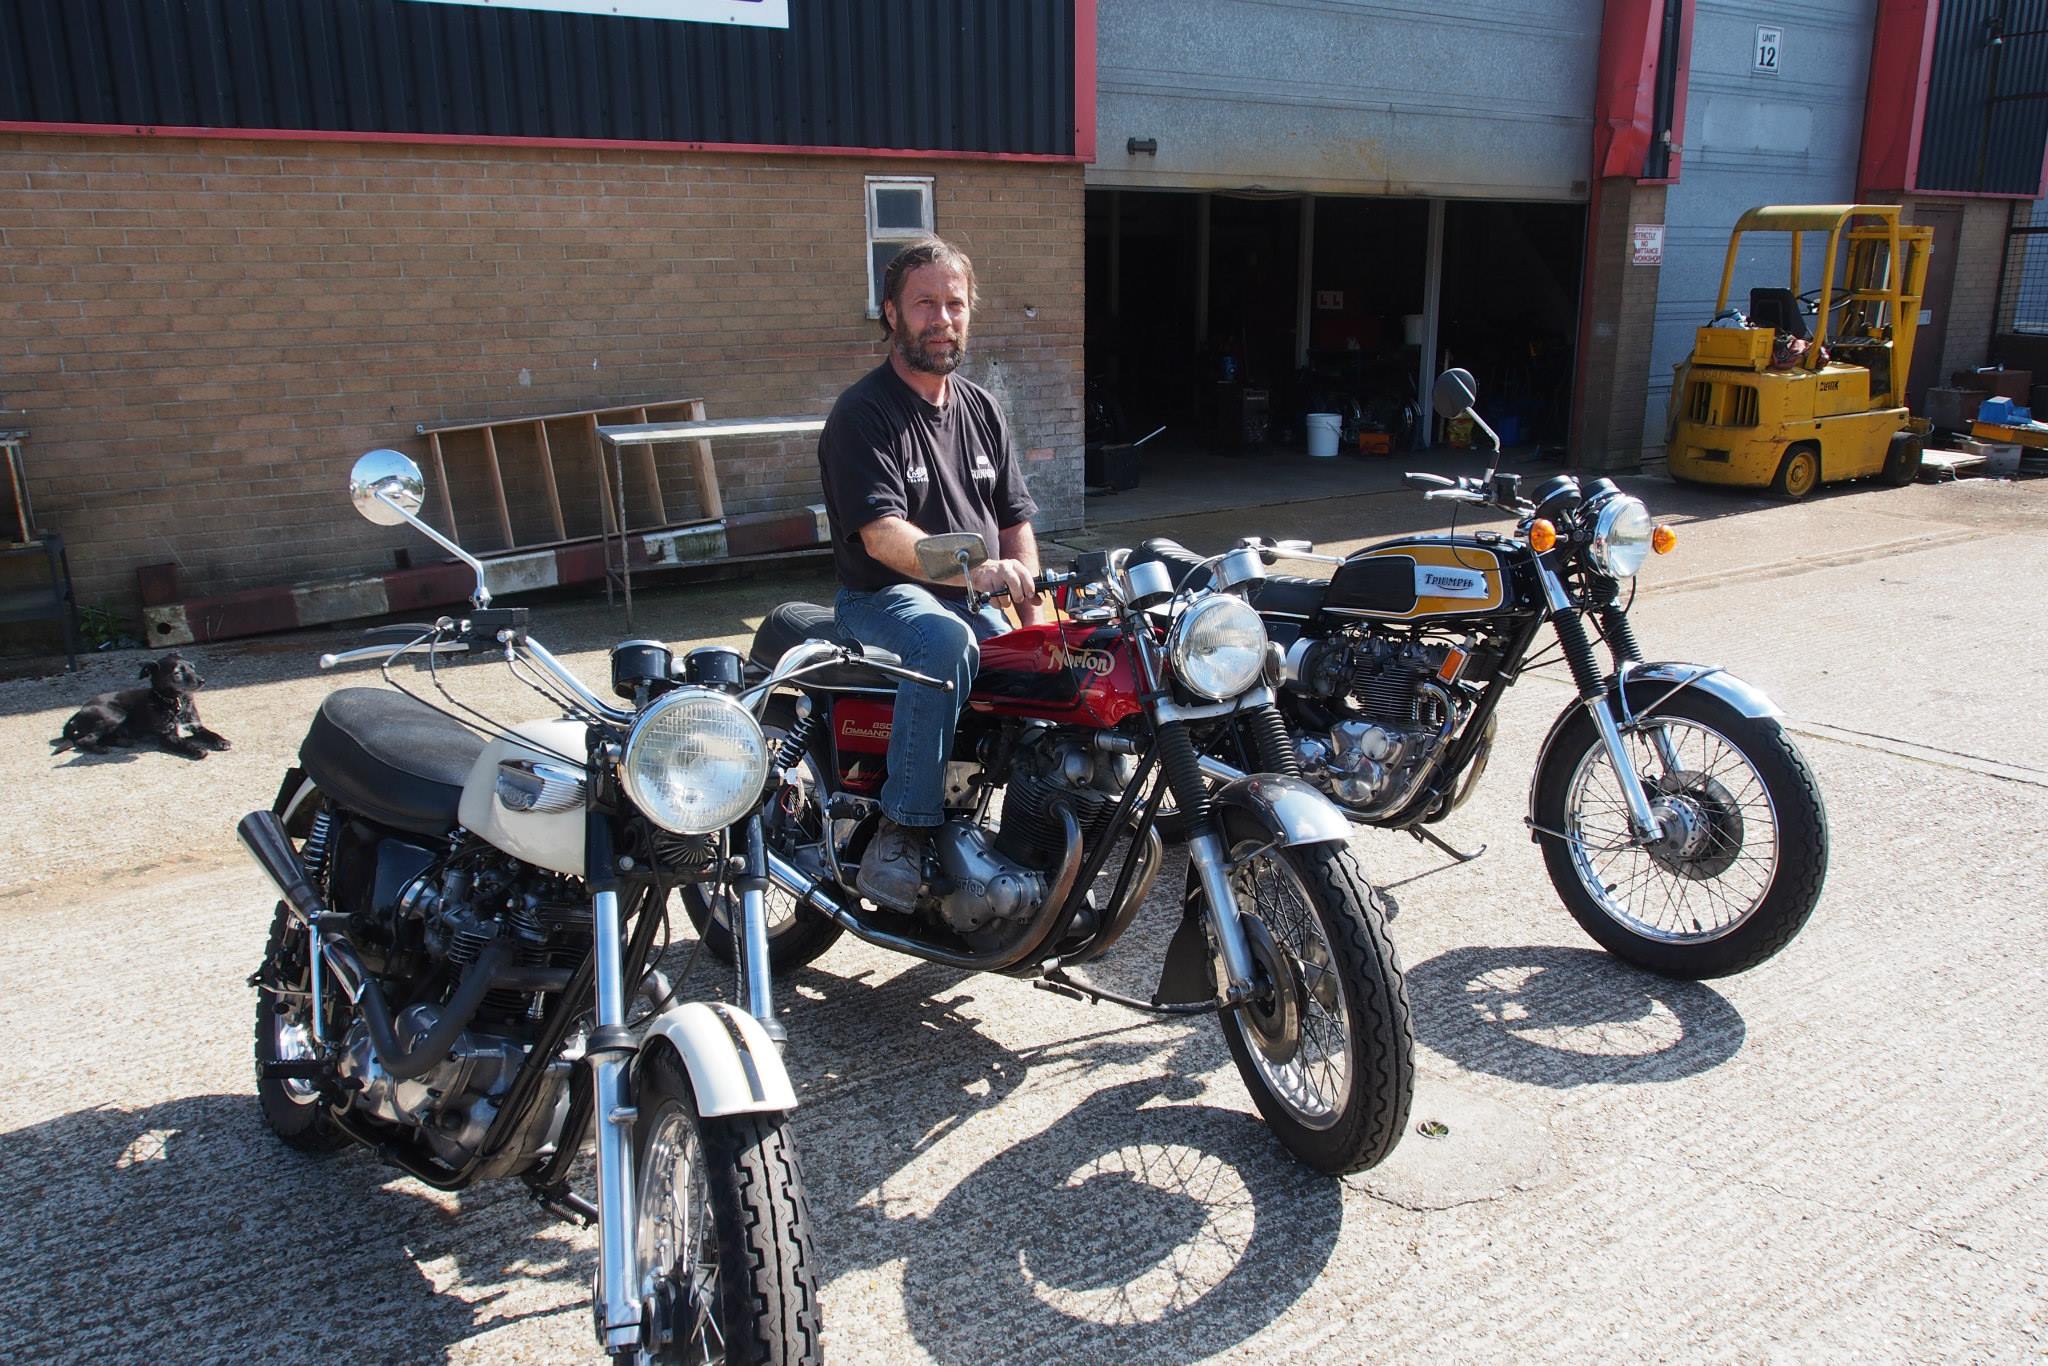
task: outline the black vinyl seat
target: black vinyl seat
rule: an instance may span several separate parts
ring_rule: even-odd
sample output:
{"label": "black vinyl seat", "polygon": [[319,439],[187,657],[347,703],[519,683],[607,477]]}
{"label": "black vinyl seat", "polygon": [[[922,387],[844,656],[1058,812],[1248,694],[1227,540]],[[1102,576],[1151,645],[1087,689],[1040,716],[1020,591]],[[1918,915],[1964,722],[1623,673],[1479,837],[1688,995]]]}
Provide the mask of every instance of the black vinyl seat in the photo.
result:
{"label": "black vinyl seat", "polygon": [[1752,326],[1766,326],[1800,340],[1811,340],[1811,333],[1801,309],[1798,297],[1787,287],[1757,287],[1751,289],[1749,318]]}
{"label": "black vinyl seat", "polygon": [[[1283,575],[1270,575],[1249,587],[1247,601],[1261,613],[1305,619],[1313,617],[1320,611],[1328,592],[1328,584],[1323,581]],[[1209,568],[1199,568],[1204,558],[1168,538],[1147,539],[1130,556],[1127,564],[1160,563],[1168,569],[1176,588],[1208,586],[1210,579]]]}
{"label": "black vinyl seat", "polygon": [[331,802],[381,824],[422,835],[441,836],[456,827],[462,788],[486,741],[458,722],[401,693],[382,688],[346,688],[326,696],[300,748],[300,765]]}
{"label": "black vinyl seat", "polygon": [[[832,609],[804,602],[789,602],[772,609],[757,630],[750,651],[751,663],[771,671],[789,649],[808,640],[820,639],[858,648],[867,656],[889,664],[901,665],[900,657],[877,647],[862,645],[838,629]],[[898,681],[856,662],[808,672],[797,683],[823,688],[895,690]]]}

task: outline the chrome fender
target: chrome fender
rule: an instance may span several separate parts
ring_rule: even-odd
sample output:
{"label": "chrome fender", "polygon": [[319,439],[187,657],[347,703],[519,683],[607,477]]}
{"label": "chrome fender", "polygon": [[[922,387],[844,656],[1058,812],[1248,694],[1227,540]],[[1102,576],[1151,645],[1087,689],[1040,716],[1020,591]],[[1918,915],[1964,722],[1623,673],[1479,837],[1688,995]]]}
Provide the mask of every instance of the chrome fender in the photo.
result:
{"label": "chrome fender", "polygon": [[1339,807],[1314,786],[1301,779],[1278,774],[1258,774],[1232,778],[1211,791],[1211,801],[1216,807],[1243,810],[1259,820],[1282,846],[1291,846],[1349,840],[1352,826]]}
{"label": "chrome fender", "polygon": [[797,1102],[780,1053],[759,1021],[725,1003],[688,1002],[669,1009],[651,1023],[638,1051],[641,1058],[664,1041],[682,1058],[696,1098],[699,1115],[707,1118],[747,1113],[772,1113],[793,1110]]}
{"label": "chrome fender", "polygon": [[[1653,715],[1668,699],[1688,689],[1706,693],[1749,719],[1777,718],[1784,713],[1761,689],[1713,665],[1667,662],[1625,662],[1618,670],[1620,687],[1608,696],[1619,696],[1625,705],[1635,704],[1635,709],[1615,719],[1620,723]],[[1545,736],[1531,771],[1528,811],[1532,823],[1536,818],[1536,792],[1559,734],[1583,704],[1575,704],[1560,712]]]}

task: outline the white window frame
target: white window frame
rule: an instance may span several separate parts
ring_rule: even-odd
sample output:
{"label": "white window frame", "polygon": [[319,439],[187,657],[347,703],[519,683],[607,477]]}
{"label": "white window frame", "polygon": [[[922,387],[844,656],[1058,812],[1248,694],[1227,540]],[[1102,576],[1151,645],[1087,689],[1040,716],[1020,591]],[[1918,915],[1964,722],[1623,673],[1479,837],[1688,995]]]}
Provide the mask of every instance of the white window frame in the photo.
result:
{"label": "white window frame", "polygon": [[[934,177],[867,176],[865,182],[867,240],[864,249],[863,272],[868,282],[867,317],[872,319],[881,317],[880,281],[876,277],[873,263],[875,245],[887,242],[909,242],[934,234]],[[881,229],[877,225],[877,192],[881,189],[897,190],[914,189],[921,193],[922,227]]]}

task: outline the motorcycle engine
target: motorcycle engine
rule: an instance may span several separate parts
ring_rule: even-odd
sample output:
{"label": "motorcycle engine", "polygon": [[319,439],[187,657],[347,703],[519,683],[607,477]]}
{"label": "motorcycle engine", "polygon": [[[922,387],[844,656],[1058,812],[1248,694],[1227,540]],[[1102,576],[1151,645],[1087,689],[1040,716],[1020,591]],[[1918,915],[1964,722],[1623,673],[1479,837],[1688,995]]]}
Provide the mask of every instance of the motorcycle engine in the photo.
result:
{"label": "motorcycle engine", "polygon": [[[534,869],[477,840],[449,852],[399,838],[377,838],[364,826],[342,832],[332,884],[351,919],[350,936],[392,1000],[399,1045],[409,1049],[440,1022],[443,1004],[466,968],[493,939],[509,943],[520,968],[559,970],[564,978],[588,951],[593,921],[588,898],[576,880]],[[400,1081],[379,1065],[360,1019],[349,1029],[336,1070],[353,1094],[351,1109],[382,1121],[411,1128],[445,1162],[457,1166],[476,1150],[523,1063],[546,1002],[539,991],[493,989],[443,1061],[420,1077]],[[418,987],[437,980],[440,988],[420,999]],[[564,1087],[554,1108],[567,1105]]]}
{"label": "motorcycle engine", "polygon": [[1442,726],[1441,703],[1422,687],[1439,672],[1451,648],[1446,642],[1361,632],[1318,641],[1306,650],[1299,667],[1300,687],[1315,698],[1348,701],[1351,715],[1334,723],[1325,733],[1299,736],[1296,749],[1305,775],[1346,807],[1370,809],[1403,791],[1416,765],[1431,756],[1430,741]]}
{"label": "motorcycle engine", "polygon": [[971,820],[951,820],[935,835],[934,854],[951,888],[935,899],[935,910],[952,929],[967,935],[998,932],[1037,913],[1050,891],[1053,870],[1064,853],[1063,825],[1054,804],[1063,802],[1074,815],[1086,844],[1104,835],[1130,773],[1132,758],[1100,754],[1079,738],[1062,735],[1048,727],[1027,727],[1010,754],[1000,824],[994,836]]}

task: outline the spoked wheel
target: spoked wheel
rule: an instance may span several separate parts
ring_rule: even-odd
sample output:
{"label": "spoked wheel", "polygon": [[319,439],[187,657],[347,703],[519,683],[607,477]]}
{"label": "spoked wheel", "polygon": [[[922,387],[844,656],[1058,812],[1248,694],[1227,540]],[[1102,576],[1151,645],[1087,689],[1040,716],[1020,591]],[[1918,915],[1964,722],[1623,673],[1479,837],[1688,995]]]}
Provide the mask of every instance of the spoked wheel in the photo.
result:
{"label": "spoked wheel", "polygon": [[[813,743],[780,792],[773,794],[764,815],[766,842],[779,856],[807,864],[822,860],[808,855],[821,850],[826,824],[821,805],[825,791],[818,745]],[[772,884],[765,893],[771,974],[779,975],[795,970],[822,955],[844,932],[836,922],[816,911],[798,905],[790,893]],[[708,950],[722,962],[735,961],[732,926],[737,919],[738,905],[732,890],[723,885],[689,884],[682,889],[681,902]],[[798,725],[793,702],[784,696],[770,700],[761,723],[772,752]]]}
{"label": "spoked wheel", "polygon": [[1563,902],[1587,932],[1615,955],[1663,975],[1697,980],[1736,973],[1767,960],[1789,943],[1810,916],[1825,880],[1828,830],[1818,787],[1803,759],[1775,719],[1746,717],[1713,697],[1689,690],[1671,698],[1624,740],[1662,833],[1648,845],[1633,836],[1620,781],[1591,721],[1580,709],[1560,731],[1538,778],[1535,815],[1547,868]]}
{"label": "spoked wheel", "polygon": [[[1350,850],[1339,843],[1269,849],[1270,835],[1232,812],[1225,816],[1238,905],[1255,961],[1272,989],[1264,998],[1221,1016],[1226,1042],[1260,1112],[1285,1146],[1305,1164],[1332,1175],[1362,1170],[1380,1163],[1397,1145],[1409,1113],[1414,1079],[1412,1022],[1405,981],[1375,895]],[[1202,895],[1191,868],[1190,905]]]}
{"label": "spoked wheel", "polygon": [[[309,1079],[266,1077],[265,1066],[275,1062],[314,1063],[320,1055],[311,1030],[311,999],[305,935],[281,900],[276,907],[263,962],[257,977],[258,996],[255,1013],[254,1052],[257,1097],[265,1125],[287,1145],[306,1153],[328,1153],[349,1142],[330,1118],[316,1083]],[[338,988],[328,996],[326,1027],[331,1031],[344,1027],[336,1003],[342,998]]]}
{"label": "spoked wheel", "polygon": [[695,1366],[704,1363],[815,1363],[821,1359],[818,1289],[807,1205],[796,1155],[780,1115],[701,1117],[681,1059],[669,1048],[656,1048],[642,1066],[635,1136],[638,1256],[647,1315],[641,1360]]}

